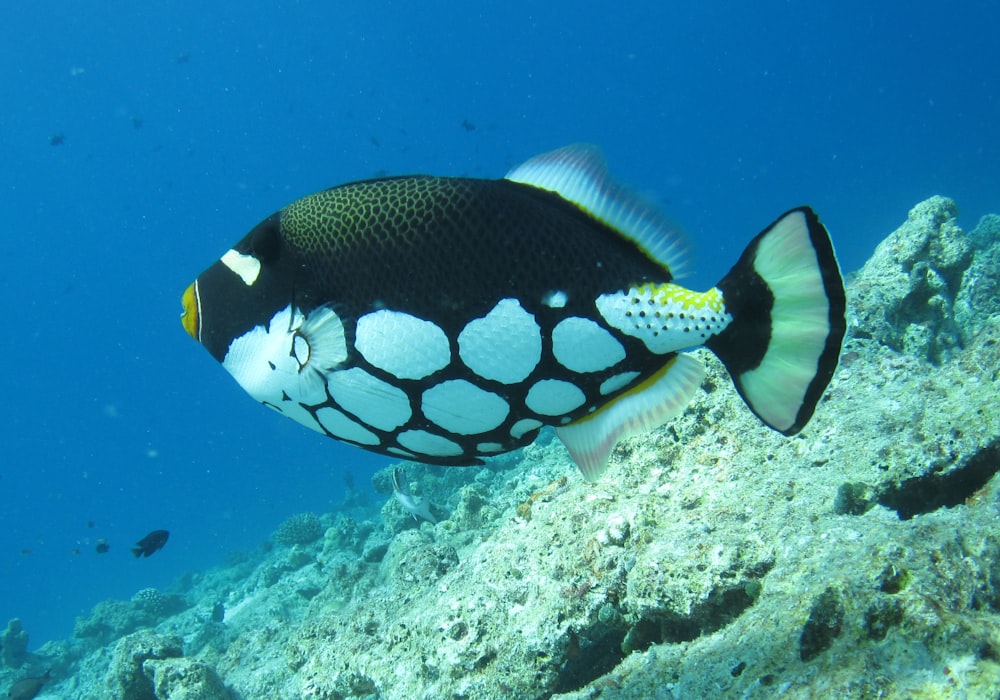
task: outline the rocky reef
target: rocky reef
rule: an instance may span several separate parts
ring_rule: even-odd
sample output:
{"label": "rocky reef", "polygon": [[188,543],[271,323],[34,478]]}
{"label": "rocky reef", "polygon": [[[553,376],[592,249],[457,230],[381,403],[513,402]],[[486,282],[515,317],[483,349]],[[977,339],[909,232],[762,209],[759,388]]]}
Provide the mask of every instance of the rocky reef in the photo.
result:
{"label": "rocky reef", "polygon": [[710,371],[688,411],[659,431],[618,445],[607,474],[596,483],[585,483],[558,442],[547,439],[479,468],[449,469],[403,464],[410,491],[431,502],[439,523],[418,522],[393,498],[390,470],[377,474],[374,485],[387,497],[381,510],[348,509],[334,514],[297,516],[277,530],[274,547],[178,582],[176,591],[139,593],[132,601],[106,601],[78,623],[75,639],[49,643],[24,658],[21,670],[3,670],[2,684],[52,669],[42,697],[177,699],[520,698],[814,698],[997,697],[1000,689],[1000,489],[994,476],[1000,464],[1000,217],[988,216],[969,234],[958,228],[954,202],[938,196],[917,205],[862,269],[848,277],[849,331],[838,371],[812,421],[801,435],[787,439],[762,426],[742,404],[723,368],[707,352],[698,352]]}

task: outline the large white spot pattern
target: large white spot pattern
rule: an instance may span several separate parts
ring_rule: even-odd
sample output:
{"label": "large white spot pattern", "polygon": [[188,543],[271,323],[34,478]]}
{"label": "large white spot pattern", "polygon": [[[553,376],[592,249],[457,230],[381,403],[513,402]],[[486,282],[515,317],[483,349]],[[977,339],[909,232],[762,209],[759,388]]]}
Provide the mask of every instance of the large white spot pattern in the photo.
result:
{"label": "large white spot pattern", "polygon": [[582,373],[599,371],[610,367],[624,359],[626,355],[624,346],[607,331],[594,321],[579,317],[570,317],[559,322],[552,332],[553,353],[557,361],[571,371]]}
{"label": "large white spot pattern", "polygon": [[486,442],[477,444],[477,452],[481,454],[486,453],[494,453],[503,452],[504,446],[499,443]]}
{"label": "large white spot pattern", "polygon": [[460,456],[464,451],[460,445],[444,437],[420,430],[410,430],[399,434],[398,443],[405,448],[415,453],[433,456]]}
{"label": "large white spot pattern", "polygon": [[458,336],[459,354],[466,366],[481,377],[507,384],[513,384],[524,380],[536,367],[541,357],[542,343],[540,329],[533,316],[523,308],[517,299],[502,299],[486,316],[469,322]]}
{"label": "large white spot pattern", "polygon": [[365,445],[378,445],[380,441],[377,435],[339,411],[329,406],[325,406],[316,411],[316,419],[326,430],[336,438],[353,441]]}
{"label": "large white spot pattern", "polygon": [[499,426],[506,418],[510,410],[508,403],[498,395],[484,390],[465,380],[450,380],[437,385],[425,391],[422,397],[422,411],[425,417],[450,432],[465,435],[487,432]]}
{"label": "large white spot pattern", "polygon": [[330,395],[344,410],[353,414],[364,423],[381,430],[390,431],[405,423],[412,415],[409,399],[404,391],[371,375],[358,367],[331,373],[327,379],[327,385]]}
{"label": "large white spot pattern", "polygon": [[538,414],[549,416],[561,416],[581,406],[586,400],[585,394],[574,384],[561,380],[547,379],[536,382],[528,391],[525,402],[528,408]]}
{"label": "large white spot pattern", "polygon": [[605,380],[601,385],[599,390],[602,395],[607,395],[615,392],[629,384],[641,374],[639,372],[631,371],[615,375]]}
{"label": "large white spot pattern", "polygon": [[448,365],[451,359],[449,341],[443,330],[433,323],[402,312],[387,310],[380,310],[362,316],[357,322],[355,346],[369,363],[400,378],[409,379],[420,379]]}
{"label": "large white spot pattern", "polygon": [[541,427],[543,423],[536,419],[523,419],[515,422],[510,431],[512,438],[519,439],[526,434]]}

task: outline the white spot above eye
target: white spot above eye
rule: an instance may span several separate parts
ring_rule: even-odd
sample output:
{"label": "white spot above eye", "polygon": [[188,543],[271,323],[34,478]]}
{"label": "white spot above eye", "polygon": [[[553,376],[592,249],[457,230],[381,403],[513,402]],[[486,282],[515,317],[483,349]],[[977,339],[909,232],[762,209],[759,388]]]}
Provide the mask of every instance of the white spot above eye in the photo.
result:
{"label": "white spot above eye", "polygon": [[586,400],[584,393],[574,384],[562,380],[546,379],[535,383],[528,392],[525,401],[526,406],[535,413],[548,416],[561,416],[581,406]]}
{"label": "white spot above eye", "polygon": [[463,454],[464,450],[458,443],[443,437],[421,430],[412,430],[401,433],[398,437],[398,441],[401,446],[415,453],[433,456],[457,456]]}
{"label": "white spot above eye", "polygon": [[316,411],[316,419],[330,434],[339,439],[347,440],[366,445],[379,445],[380,441],[377,435],[339,411],[328,406],[325,406]]}
{"label": "white spot above eye", "polygon": [[553,353],[557,361],[571,371],[580,373],[600,371],[616,364],[625,358],[626,354],[624,347],[612,334],[592,320],[579,317],[571,317],[563,320],[556,325],[552,332]]}
{"label": "white spot above eye", "polygon": [[482,389],[465,380],[450,380],[437,385],[425,391],[422,398],[422,411],[425,417],[449,432],[465,435],[483,433],[498,427],[506,418],[510,410],[509,404],[500,396]]}
{"label": "white spot above eye", "polygon": [[400,378],[409,379],[421,379],[448,365],[451,360],[449,341],[443,330],[433,323],[402,312],[386,310],[379,310],[363,316],[357,322],[355,346],[369,363]]}
{"label": "white spot above eye", "polygon": [[364,423],[380,430],[389,431],[399,427],[411,417],[412,413],[408,396],[400,389],[371,375],[358,367],[331,373],[327,378],[327,388],[331,396],[342,408],[355,416]]}
{"label": "white spot above eye", "polygon": [[541,357],[542,343],[540,329],[533,316],[523,308],[516,299],[501,299],[492,310],[483,317],[469,322],[459,335],[458,340],[460,357],[467,367],[481,377],[507,384],[513,384],[524,380],[536,367]]}
{"label": "white spot above eye", "polygon": [[230,248],[222,257],[220,261],[235,274],[239,276],[246,286],[252,286],[258,279],[261,269],[261,262],[255,257],[248,254],[242,254]]}

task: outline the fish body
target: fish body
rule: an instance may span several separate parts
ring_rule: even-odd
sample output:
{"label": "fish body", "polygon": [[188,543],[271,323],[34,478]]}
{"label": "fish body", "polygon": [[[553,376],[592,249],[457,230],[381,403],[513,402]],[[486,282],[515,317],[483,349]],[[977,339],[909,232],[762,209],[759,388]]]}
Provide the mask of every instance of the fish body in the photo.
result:
{"label": "fish body", "polygon": [[169,537],[169,532],[165,530],[155,530],[148,534],[136,543],[136,546],[131,549],[133,555],[137,558],[150,556],[165,545]]}
{"label": "fish body", "polygon": [[430,508],[430,504],[425,498],[418,502],[408,491],[404,484],[400,480],[401,469],[394,469],[392,473],[393,492],[396,499],[404,509],[411,514],[414,519],[419,522],[421,519],[436,525],[437,520],[432,513]]}
{"label": "fish body", "polygon": [[618,439],[660,426],[686,406],[703,379],[703,366],[685,350],[707,345],[723,360],[747,404],[766,424],[788,435],[798,432],[809,419],[836,366],[845,326],[843,285],[828,233],[806,206],[786,213],[754,239],[733,270],[708,292],[692,292],[673,281],[685,264],[683,244],[657,210],[610,179],[596,148],[572,146],[533,158],[500,180],[411,176],[349,183],[300,199],[263,221],[187,288],[182,323],[255,399],[321,433],[375,452],[433,464],[464,465],[532,443],[542,426],[552,425],[587,478],[597,478]]}
{"label": "fish body", "polygon": [[37,677],[31,677],[22,679],[14,683],[8,691],[7,697],[12,700],[32,700],[40,693],[42,688],[51,678],[51,671],[47,671],[44,675]]}

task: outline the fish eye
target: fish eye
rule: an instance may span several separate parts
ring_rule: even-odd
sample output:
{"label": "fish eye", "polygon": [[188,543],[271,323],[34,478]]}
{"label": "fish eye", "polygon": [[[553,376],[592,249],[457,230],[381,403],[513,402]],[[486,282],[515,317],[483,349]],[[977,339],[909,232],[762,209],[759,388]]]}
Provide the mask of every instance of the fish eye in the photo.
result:
{"label": "fish eye", "polygon": [[258,226],[251,236],[250,247],[252,255],[264,264],[274,262],[279,257],[281,244],[280,232],[277,221],[270,219]]}

